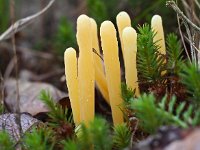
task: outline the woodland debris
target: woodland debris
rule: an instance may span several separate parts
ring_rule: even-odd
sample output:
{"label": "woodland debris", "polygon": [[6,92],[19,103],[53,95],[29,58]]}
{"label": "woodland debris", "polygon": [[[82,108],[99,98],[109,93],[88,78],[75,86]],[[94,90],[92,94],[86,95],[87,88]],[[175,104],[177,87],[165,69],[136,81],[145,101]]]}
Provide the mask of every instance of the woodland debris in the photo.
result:
{"label": "woodland debris", "polygon": [[[0,115],[0,131],[4,130],[8,133],[12,140],[16,141],[15,142],[19,141],[21,137],[20,136],[19,126],[16,122],[16,118],[17,114],[13,113],[8,113]],[[29,114],[27,113],[23,113],[21,114],[20,115],[21,124],[22,130],[22,134],[26,133],[28,131],[32,131],[30,130],[34,127],[36,127],[40,124],[42,124],[43,123],[33,117]]]}
{"label": "woodland debris", "polygon": [[[40,100],[39,99],[39,95],[41,91],[42,90],[46,90],[50,92],[54,100],[57,102],[62,98],[67,96],[67,94],[63,92],[62,92],[55,87],[47,83],[37,82],[32,82],[19,80],[19,84],[20,108],[20,112],[26,112],[32,114],[30,115],[35,115],[42,112],[48,112],[48,110],[44,103]],[[5,86],[6,94],[5,101],[6,105],[11,112],[15,112],[16,110],[16,103],[15,98],[16,100],[16,94],[15,81],[14,79],[10,79],[5,81]]]}

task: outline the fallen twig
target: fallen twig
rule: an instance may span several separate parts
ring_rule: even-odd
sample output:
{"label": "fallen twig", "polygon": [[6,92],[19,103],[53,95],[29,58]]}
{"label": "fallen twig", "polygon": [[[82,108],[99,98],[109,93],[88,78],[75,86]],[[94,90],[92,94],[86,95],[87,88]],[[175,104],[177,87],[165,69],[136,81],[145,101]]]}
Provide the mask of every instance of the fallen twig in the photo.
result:
{"label": "fallen twig", "polygon": [[193,22],[189,20],[179,8],[174,1],[168,1],[167,0],[166,5],[172,7],[170,8],[174,8],[173,9],[179,16],[182,20],[186,22],[198,32],[200,33],[200,27],[199,27],[193,23]]}
{"label": "fallen twig", "polygon": [[184,6],[187,17],[191,20],[192,20],[192,18],[195,20],[198,25],[200,25],[200,20],[193,9],[192,11],[191,8],[188,3],[184,0],[181,0],[181,1]]}
{"label": "fallen twig", "polygon": [[[13,55],[15,69],[16,83],[16,107],[17,105],[16,114],[17,112],[16,118],[15,120],[19,127],[19,132],[21,136],[22,130],[21,123],[20,110],[19,101],[20,103],[19,90],[18,74],[18,61],[16,49],[16,43],[15,39],[14,26],[11,26],[11,31],[13,32],[11,39],[12,37],[12,44],[14,56]],[[12,24],[14,23],[15,19],[15,2],[14,0],[10,0],[10,16]]]}
{"label": "fallen twig", "polygon": [[1,35],[0,36],[0,41],[1,41],[11,38],[13,34],[17,33],[18,32],[24,28],[28,25],[32,23],[35,19],[41,15],[47,10],[49,9],[47,8],[51,8],[50,7],[55,1],[56,0],[51,0],[45,8],[44,8],[40,11],[35,14],[19,20],[14,23]]}
{"label": "fallen twig", "polygon": [[94,48],[92,49],[95,54],[103,61],[103,56],[102,58],[101,54],[99,54]]}
{"label": "fallen twig", "polygon": [[187,49],[184,39],[182,32],[180,22],[180,20],[177,14],[177,17],[178,27],[181,38],[182,43],[187,56],[189,61],[190,61],[191,64],[191,60],[188,52]]}
{"label": "fallen twig", "polygon": [[[198,49],[193,43],[192,45],[197,52],[200,53],[200,49]],[[191,42],[187,36],[184,36],[185,39],[190,43]]]}

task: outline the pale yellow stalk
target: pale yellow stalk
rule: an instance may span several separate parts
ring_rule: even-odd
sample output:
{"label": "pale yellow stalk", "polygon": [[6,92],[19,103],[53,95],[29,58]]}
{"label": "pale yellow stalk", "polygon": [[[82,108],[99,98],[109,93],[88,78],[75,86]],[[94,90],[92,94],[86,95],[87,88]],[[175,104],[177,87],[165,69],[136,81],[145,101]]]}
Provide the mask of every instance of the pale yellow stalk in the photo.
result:
{"label": "pale yellow stalk", "polygon": [[126,27],[130,27],[131,25],[131,21],[130,16],[125,12],[123,11],[119,13],[116,18],[117,25],[120,39],[122,52],[124,58],[124,49],[122,37],[122,33],[124,28]]}
{"label": "pale yellow stalk", "polygon": [[[105,99],[108,104],[109,104],[109,96],[107,86],[106,80],[104,72],[103,64],[100,55],[101,57],[99,46],[98,36],[97,29],[97,25],[94,19],[90,18],[91,23],[92,37],[92,47],[94,48],[95,52],[93,53],[94,57],[95,73],[95,79],[97,86]],[[99,54],[96,54],[97,53]]]}
{"label": "pale yellow stalk", "polygon": [[108,87],[110,102],[112,113],[113,121],[115,126],[116,125],[122,123],[123,123],[123,114],[120,108],[121,103],[122,105],[121,90],[121,81],[120,68],[120,64],[118,54],[118,44],[116,35],[116,31],[114,26],[112,22],[108,21],[104,21],[101,25],[100,29],[100,33],[102,46],[104,58],[105,67],[106,77]]}
{"label": "pale yellow stalk", "polygon": [[69,96],[72,110],[74,121],[76,125],[80,124],[80,105],[78,97],[78,86],[77,69],[77,64],[76,51],[72,48],[67,48],[64,54],[65,72],[66,78],[66,82],[68,89]]}
{"label": "pale yellow stalk", "polygon": [[89,17],[85,15],[82,15],[78,17],[77,22],[77,40],[79,48],[80,53],[79,51],[78,68],[78,81],[79,95],[81,115],[81,120],[85,122],[87,126],[88,124],[88,123],[94,119],[94,112],[95,114],[94,107],[94,83],[95,75],[94,64],[92,48],[92,39],[91,26],[91,22]]}
{"label": "pale yellow stalk", "polygon": [[[158,49],[160,53],[160,54],[165,55],[166,55],[166,50],[165,43],[164,32],[163,27],[162,20],[161,16],[157,15],[154,15],[152,18],[151,23],[151,27],[152,29],[156,34],[153,39],[154,42],[156,42],[156,45],[160,48]],[[166,74],[166,71],[162,71],[161,73],[162,75]],[[166,62],[166,58],[164,62],[165,64]]]}
{"label": "pale yellow stalk", "polygon": [[166,55],[165,41],[163,27],[162,20],[161,16],[157,15],[154,15],[152,18],[151,23],[151,27],[152,29],[156,34],[154,37],[153,41],[156,42],[159,47],[159,52],[164,55]]}
{"label": "pale yellow stalk", "polygon": [[126,82],[127,86],[133,90],[135,90],[135,95],[138,97],[140,94],[138,85],[137,68],[136,63],[137,45],[137,34],[135,30],[131,27],[126,27],[123,31],[122,37],[123,41],[124,51],[124,56],[125,70],[125,74]]}

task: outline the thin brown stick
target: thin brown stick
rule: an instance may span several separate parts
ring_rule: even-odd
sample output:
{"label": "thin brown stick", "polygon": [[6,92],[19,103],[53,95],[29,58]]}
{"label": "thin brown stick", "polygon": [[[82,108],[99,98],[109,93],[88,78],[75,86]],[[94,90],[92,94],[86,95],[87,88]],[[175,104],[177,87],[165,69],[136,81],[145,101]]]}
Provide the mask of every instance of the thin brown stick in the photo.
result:
{"label": "thin brown stick", "polygon": [[[0,93],[0,105],[2,105],[3,109],[4,112],[4,81],[1,71],[0,72],[0,90],[1,88]],[[2,112],[0,112],[0,113],[4,113]]]}
{"label": "thin brown stick", "polygon": [[[200,35],[198,31],[197,33],[193,26],[191,26],[183,17],[182,19],[180,15],[179,16],[182,20],[186,30],[187,38],[185,35],[184,38],[186,39],[190,46],[192,59],[194,63],[200,62],[200,58],[199,55],[200,55],[199,51],[197,47],[199,47],[200,43],[199,38],[200,40]],[[197,15],[196,12],[197,12],[196,9],[195,5],[197,5],[199,4],[197,0],[196,2],[193,0],[181,0],[182,3],[184,7],[186,15],[191,22],[197,26],[199,26],[200,24],[200,20]],[[176,0],[176,3],[174,4],[178,5],[178,1]]]}
{"label": "thin brown stick", "polygon": [[191,10],[186,0],[181,0],[182,4],[184,7],[183,8],[185,12],[187,17],[190,19],[192,18],[192,14],[190,12]]}
{"label": "thin brown stick", "polygon": [[[19,126],[20,136],[22,132],[21,122],[20,111],[19,102],[20,104],[19,89],[18,74],[18,60],[17,56],[16,47],[15,34],[13,29],[12,39],[12,43],[14,56],[15,68],[16,84],[16,103],[17,107],[16,112],[18,115],[16,117],[16,122]],[[15,2],[14,0],[10,0],[10,11],[11,23],[14,24],[15,18]]]}
{"label": "thin brown stick", "polygon": [[93,47],[93,52],[102,59],[103,62],[103,56],[102,58],[101,54],[99,54]]}
{"label": "thin brown stick", "polygon": [[50,8],[55,1],[56,0],[51,0],[45,8],[44,8],[40,11],[35,14],[19,20],[14,23],[14,21],[12,24],[4,33],[0,35],[0,41],[6,40],[7,39],[11,37],[12,37],[12,35],[18,32],[24,28],[28,25],[32,23],[35,19],[41,15]]}
{"label": "thin brown stick", "polygon": [[184,39],[181,28],[179,16],[177,14],[177,17],[178,27],[181,38],[182,43],[185,50],[187,56],[191,64],[191,60],[188,52],[187,49]]}
{"label": "thin brown stick", "polygon": [[15,60],[13,57],[8,64],[4,73],[4,79],[7,80],[10,76],[11,73],[15,67]]}
{"label": "thin brown stick", "polygon": [[200,27],[199,27],[187,18],[184,14],[179,8],[174,1],[168,1],[167,0],[166,5],[172,7],[170,8],[174,8],[173,9],[179,16],[182,20],[186,22],[198,32],[200,33]]}
{"label": "thin brown stick", "polygon": [[[196,44],[192,44],[193,48],[199,53],[200,53],[200,49],[199,49],[194,45]],[[189,44],[191,42],[188,37],[184,36],[184,37],[188,42]]]}
{"label": "thin brown stick", "polygon": [[[194,19],[199,26],[200,24],[200,20],[197,15],[196,16],[195,10],[191,10],[191,8],[185,0],[181,0],[181,1],[184,6],[185,11],[188,18],[193,21]],[[193,9],[195,8],[193,7],[192,7]]]}
{"label": "thin brown stick", "polygon": [[[167,6],[169,6],[173,8],[177,14],[178,17],[179,31],[181,35],[182,41],[184,41],[184,38],[181,30],[180,23],[179,17],[182,20],[183,24],[185,27],[187,35],[189,39],[190,48],[192,60],[195,64],[197,61],[197,52],[194,50],[195,38],[196,33],[199,32],[200,34],[200,28],[194,23],[195,21],[198,25],[198,19],[195,19],[195,8],[194,3],[193,1],[189,1],[188,3],[185,1],[181,0],[183,4],[186,11],[186,14],[190,14],[187,16],[190,18],[187,18],[179,8],[176,3],[173,1],[169,1],[167,2]],[[186,48],[185,44],[184,47],[185,48]],[[191,7],[188,6],[191,5]],[[195,32],[196,31],[198,32]]]}
{"label": "thin brown stick", "polygon": [[193,42],[192,34],[187,23],[188,22],[183,21],[184,27],[185,25],[187,35],[188,35],[190,47],[191,54],[193,62],[196,63],[196,54],[194,50],[192,44],[193,46],[194,40]]}

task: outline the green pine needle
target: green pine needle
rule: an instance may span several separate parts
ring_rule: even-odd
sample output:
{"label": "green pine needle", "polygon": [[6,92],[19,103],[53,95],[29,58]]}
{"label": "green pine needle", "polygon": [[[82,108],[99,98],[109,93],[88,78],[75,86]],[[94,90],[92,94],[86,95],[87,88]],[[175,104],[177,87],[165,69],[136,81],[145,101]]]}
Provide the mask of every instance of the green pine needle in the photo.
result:
{"label": "green pine needle", "polygon": [[107,121],[101,118],[97,117],[98,118],[95,118],[93,122],[90,123],[90,125],[89,130],[91,134],[91,138],[93,142],[94,145],[94,149],[97,150],[110,150],[112,146],[111,134],[110,131],[108,122],[105,122]]}
{"label": "green pine needle", "polygon": [[91,149],[92,148],[96,150],[110,150],[114,148],[117,149],[122,149],[126,148],[130,145],[131,139],[131,132],[127,126],[126,124],[121,124],[114,127],[114,130],[112,134],[108,123],[105,119],[97,117],[90,123],[88,127],[86,127],[83,123],[80,127],[80,128],[77,133],[77,139],[65,141],[64,146],[67,148],[65,149],[73,150],[77,150],[77,147],[81,150]]}
{"label": "green pine needle", "polygon": [[114,132],[113,141],[114,147],[116,147],[118,149],[123,149],[129,146],[131,141],[131,132],[129,128],[128,128],[126,124],[121,124],[114,127]]}
{"label": "green pine needle", "polygon": [[77,133],[77,139],[78,137],[77,141],[77,145],[79,145],[80,149],[80,150],[84,150],[89,149],[87,150],[91,149],[92,141],[91,137],[90,132],[86,126],[84,125],[86,124],[82,124],[80,128]]}
{"label": "green pine needle", "polygon": [[138,42],[137,61],[137,68],[139,73],[139,77],[143,80],[147,81],[148,82],[154,82],[158,80],[162,79],[161,74],[161,73],[164,69],[163,64],[165,59],[163,56],[162,57],[158,51],[159,47],[157,46],[156,42],[153,42],[153,39],[155,35],[155,33],[153,32],[148,24],[144,24],[143,26],[139,26],[138,31],[139,29],[138,38]]}
{"label": "green pine needle", "polygon": [[180,127],[185,128],[189,127],[190,125],[194,126],[198,124],[199,124],[200,118],[199,120],[200,115],[200,111],[193,108],[192,103],[187,109],[185,106],[185,102],[181,103],[176,107],[175,108],[176,100],[174,96],[170,101],[168,105],[167,104],[167,97],[165,97],[158,103],[156,103],[156,100],[153,94],[146,95],[148,94],[144,94],[139,97],[139,98],[135,99],[131,102],[131,106],[136,116],[139,120],[140,121],[140,125],[143,129],[145,131],[149,133],[154,133],[160,126],[165,125],[175,125]]}
{"label": "green pine needle", "polygon": [[181,82],[185,85],[187,90],[190,95],[190,99],[194,101],[192,101],[196,106],[200,106],[200,73],[198,68],[199,67],[194,64],[189,64],[185,65],[182,65],[182,72],[179,74],[181,78]]}
{"label": "green pine needle", "polygon": [[70,114],[69,113],[68,109],[63,110],[62,106],[61,105],[57,105],[53,99],[48,91],[42,90],[39,97],[42,102],[44,102],[49,109],[51,111],[48,114],[48,116],[52,119],[50,123],[51,124],[54,126],[55,124],[55,126],[60,124],[61,122],[61,124],[65,122],[65,123],[70,122],[68,123],[72,123],[72,115]]}
{"label": "green pine needle", "polygon": [[79,141],[81,141],[81,147],[83,147],[83,149],[90,149],[93,144],[95,150],[111,150],[112,144],[111,136],[108,123],[103,119],[101,118],[95,118],[93,122],[92,121],[87,129],[85,125],[82,125],[81,130],[81,136],[79,136]]}
{"label": "green pine needle", "polygon": [[83,150],[87,149],[91,149],[93,146],[95,150],[111,150],[112,146],[112,139],[110,131],[110,128],[108,124],[104,119],[98,117],[94,119],[95,120],[91,122],[87,128],[83,123],[81,126],[77,134],[77,139],[78,137],[76,144],[79,145],[79,149]]}
{"label": "green pine needle", "polygon": [[168,34],[166,39],[167,47],[168,62],[167,64],[168,68],[172,74],[177,75],[178,75],[178,74],[181,70],[181,65],[183,62],[183,56],[181,55],[183,51],[183,49],[181,49],[181,44],[179,40],[178,42],[178,38],[175,34],[171,33],[169,34]]}
{"label": "green pine needle", "polygon": [[64,142],[64,150],[80,150],[79,145],[78,146],[76,142],[72,140],[67,140],[69,141]]}
{"label": "green pine needle", "polygon": [[31,150],[43,150],[47,149],[49,150],[53,150],[53,148],[54,144],[51,142],[52,132],[49,130],[42,128],[38,129],[33,129],[32,132],[30,132],[26,133],[25,137],[24,138],[24,144],[26,148],[26,149]]}
{"label": "green pine needle", "polygon": [[134,92],[130,87],[129,89],[125,83],[123,83],[122,82],[121,87],[122,98],[126,104],[128,104],[130,99],[134,97],[135,90]]}

